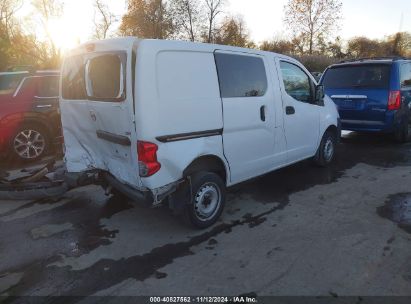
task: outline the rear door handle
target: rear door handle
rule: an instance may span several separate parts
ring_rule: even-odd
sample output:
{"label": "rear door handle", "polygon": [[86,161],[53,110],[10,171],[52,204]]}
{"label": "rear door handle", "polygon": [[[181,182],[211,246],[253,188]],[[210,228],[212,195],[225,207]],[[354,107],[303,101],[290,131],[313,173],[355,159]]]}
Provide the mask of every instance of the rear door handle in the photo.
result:
{"label": "rear door handle", "polygon": [[265,113],[265,106],[261,106],[260,109],[260,117],[263,122],[266,120]]}
{"label": "rear door handle", "polygon": [[291,115],[295,114],[295,108],[291,106],[287,106],[286,109],[286,113],[287,115]]}

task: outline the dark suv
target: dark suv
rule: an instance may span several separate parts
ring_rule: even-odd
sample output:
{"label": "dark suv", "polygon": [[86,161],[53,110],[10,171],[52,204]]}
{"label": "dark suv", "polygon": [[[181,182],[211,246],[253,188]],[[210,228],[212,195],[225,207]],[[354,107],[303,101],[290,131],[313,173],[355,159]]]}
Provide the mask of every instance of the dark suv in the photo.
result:
{"label": "dark suv", "polygon": [[0,73],[0,155],[4,157],[6,156],[20,160],[35,160],[40,158],[45,155],[50,148],[55,145],[60,146],[62,141],[61,130],[61,125],[58,102],[59,96],[59,71],[40,71],[34,72],[22,71],[20,72],[8,72]]}
{"label": "dark suv", "polygon": [[403,142],[409,140],[409,125],[411,102],[411,60],[404,58],[372,58],[341,62],[328,67],[324,73],[320,82],[324,85],[325,93],[331,97],[337,106],[340,114],[343,130],[392,133],[399,141]]}

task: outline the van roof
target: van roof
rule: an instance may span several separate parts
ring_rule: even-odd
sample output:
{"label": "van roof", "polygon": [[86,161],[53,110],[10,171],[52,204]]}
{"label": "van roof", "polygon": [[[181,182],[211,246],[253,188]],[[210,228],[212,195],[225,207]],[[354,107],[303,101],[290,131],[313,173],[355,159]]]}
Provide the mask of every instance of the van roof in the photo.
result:
{"label": "van roof", "polygon": [[114,45],[119,48],[128,49],[137,43],[144,44],[151,44],[157,48],[171,48],[185,50],[189,49],[210,52],[218,50],[232,51],[265,55],[274,55],[284,59],[295,61],[299,61],[288,56],[272,52],[263,51],[255,49],[244,48],[224,45],[210,44],[206,43],[185,41],[173,40],[147,39],[140,39],[136,37],[122,37],[120,38],[114,38],[103,40],[96,40],[87,42],[70,51],[68,56],[84,53],[90,46],[97,45],[105,47],[109,47]]}

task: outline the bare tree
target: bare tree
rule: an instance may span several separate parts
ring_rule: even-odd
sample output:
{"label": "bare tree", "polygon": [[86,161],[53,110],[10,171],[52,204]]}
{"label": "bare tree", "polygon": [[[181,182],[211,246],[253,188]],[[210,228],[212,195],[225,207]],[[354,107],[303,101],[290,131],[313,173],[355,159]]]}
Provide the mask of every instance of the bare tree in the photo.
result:
{"label": "bare tree", "polygon": [[222,9],[225,3],[224,0],[205,0],[205,2],[207,9],[208,30],[207,37],[207,42],[209,43],[213,42],[213,33],[215,26],[217,16],[221,13],[222,13]]}
{"label": "bare tree", "polygon": [[56,46],[49,29],[49,21],[62,15],[63,8],[63,4],[58,0],[33,0],[32,3],[38,14],[39,14],[41,23],[47,36],[50,47],[51,56],[52,60],[58,61],[60,56],[60,50]]}
{"label": "bare tree", "polygon": [[23,0],[1,0],[0,3],[0,23],[7,39],[9,39],[13,36],[16,26],[15,17],[15,13],[21,8],[23,4]]}
{"label": "bare tree", "polygon": [[342,3],[338,0],[289,0],[287,5],[284,7],[285,13],[285,23],[295,36],[303,37],[307,41],[309,54],[313,54],[315,41],[320,37],[327,39],[330,34],[336,29],[338,28],[339,21],[341,20],[341,13]]}
{"label": "bare tree", "polygon": [[196,41],[199,34],[200,29],[202,25],[203,21],[205,21],[204,14],[202,14],[203,9],[199,0],[171,0],[170,4],[174,22],[183,39],[187,39],[191,41]]}
{"label": "bare tree", "polygon": [[172,37],[175,33],[175,25],[172,19],[172,15],[168,7],[168,3],[163,0],[129,0],[127,12],[122,18],[122,22],[120,28],[121,35],[130,35],[142,38],[147,38],[166,39]]}
{"label": "bare tree", "polygon": [[[117,21],[116,16],[112,13],[110,11],[107,5],[102,1],[104,0],[94,0],[95,14],[93,22],[94,22],[95,30],[94,37],[97,39],[103,39],[107,38],[107,35],[113,23]],[[96,13],[100,18],[96,19]]]}

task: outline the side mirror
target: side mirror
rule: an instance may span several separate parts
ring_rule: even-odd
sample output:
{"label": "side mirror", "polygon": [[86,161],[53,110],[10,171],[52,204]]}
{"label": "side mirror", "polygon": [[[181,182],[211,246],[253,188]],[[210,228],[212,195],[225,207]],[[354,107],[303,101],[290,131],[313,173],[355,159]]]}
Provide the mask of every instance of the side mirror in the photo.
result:
{"label": "side mirror", "polygon": [[317,85],[315,89],[315,103],[319,105],[324,105],[324,95],[325,97],[324,86],[322,85]]}

